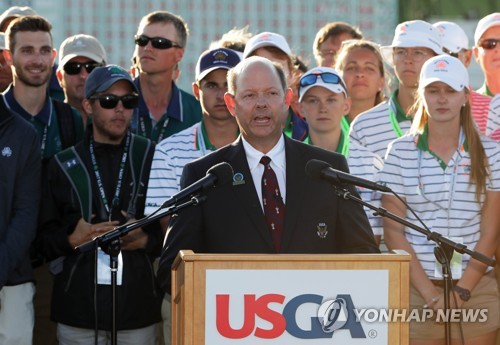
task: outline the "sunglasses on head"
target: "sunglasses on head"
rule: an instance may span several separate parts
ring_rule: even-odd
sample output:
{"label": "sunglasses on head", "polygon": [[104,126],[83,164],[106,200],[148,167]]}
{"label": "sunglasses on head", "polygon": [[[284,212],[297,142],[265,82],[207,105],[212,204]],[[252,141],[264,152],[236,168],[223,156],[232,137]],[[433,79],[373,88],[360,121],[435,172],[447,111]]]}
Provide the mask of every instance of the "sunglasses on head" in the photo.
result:
{"label": "sunglasses on head", "polygon": [[101,107],[105,109],[113,109],[117,106],[119,101],[121,101],[124,108],[129,109],[133,109],[137,107],[139,100],[139,95],[135,93],[127,94],[128,95],[119,96],[112,94],[103,94],[91,96],[89,99],[94,100],[98,100]]}
{"label": "sunglasses on head", "polygon": [[173,47],[182,48],[182,46],[177,43],[170,40],[166,38],[160,37],[151,37],[153,38],[143,35],[136,35],[135,38],[135,43],[139,46],[144,47],[151,41],[152,48],[153,47],[157,49],[169,49]]}
{"label": "sunglasses on head", "polygon": [[327,72],[322,72],[324,73],[314,74],[310,74],[301,78],[300,81],[300,87],[306,87],[312,85],[316,83],[318,76],[319,78],[320,76],[324,83],[335,84],[340,84],[345,90],[346,88],[343,83],[339,76],[333,73]]}
{"label": "sunglasses on head", "polygon": [[495,49],[500,42],[500,39],[495,39],[491,38],[493,39],[486,39],[482,40],[479,44],[479,46],[486,50],[488,50]]}
{"label": "sunglasses on head", "polygon": [[97,67],[102,66],[104,66],[102,64],[94,62],[84,62],[86,63],[78,62],[69,62],[65,64],[63,68],[66,73],[70,75],[75,75],[80,73],[83,67],[89,74]]}

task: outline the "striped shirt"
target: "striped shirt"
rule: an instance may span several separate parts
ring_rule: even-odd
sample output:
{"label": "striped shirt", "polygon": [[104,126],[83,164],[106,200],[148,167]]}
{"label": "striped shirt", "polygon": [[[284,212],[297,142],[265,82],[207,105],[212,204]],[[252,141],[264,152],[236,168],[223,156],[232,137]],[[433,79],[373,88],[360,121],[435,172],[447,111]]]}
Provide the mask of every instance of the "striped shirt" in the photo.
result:
{"label": "striped shirt", "polygon": [[180,187],[180,180],[184,166],[188,163],[214,150],[206,145],[202,131],[201,121],[200,122],[161,141],[156,147],[153,159],[148,187],[147,191],[146,202],[145,215],[151,214],[167,200],[179,191]]}
{"label": "striped shirt", "polygon": [[[391,144],[382,170],[379,175],[379,182],[386,185],[399,195],[405,198],[410,207],[415,211],[431,231],[437,232],[445,236],[462,237],[464,245],[473,250],[480,237],[480,212],[484,202],[485,194],[481,195],[481,203],[475,201],[475,185],[469,183],[470,173],[470,156],[463,144],[459,147],[447,164],[437,159],[435,155],[428,149],[426,133],[419,136],[408,135],[396,140]],[[415,251],[418,259],[429,278],[435,278],[435,258],[433,252],[435,245],[423,235],[413,229],[404,228],[406,238]],[[489,138],[481,136],[482,141],[490,167],[490,178],[487,182],[486,188],[490,191],[500,191],[500,145]],[[416,225],[421,225],[411,212],[407,211],[405,219]],[[466,266],[469,260],[469,255],[463,255],[462,260],[462,271]]]}
{"label": "striped shirt", "polygon": [[491,100],[491,97],[479,93],[471,89],[469,100],[470,100],[472,115],[475,122],[479,129],[480,133],[485,134],[487,124],[488,116],[488,112]]}
{"label": "striped shirt", "polygon": [[[360,145],[354,142],[351,142],[347,159],[350,172],[354,176],[373,181],[377,181],[377,175],[383,166],[383,160],[377,155]],[[362,200],[371,204],[376,207],[381,207],[381,194],[372,190],[357,186],[357,190]],[[373,215],[374,211],[368,208],[364,207],[366,213],[373,231],[374,235],[383,235],[382,221],[382,217]]]}
{"label": "striped shirt", "polygon": [[500,142],[500,93],[491,100],[489,111],[487,124],[485,134],[495,140]]}
{"label": "striped shirt", "polygon": [[[356,117],[351,124],[351,129],[349,134],[351,142],[355,142],[366,148],[380,157],[384,159],[389,143],[400,136],[395,129],[399,128],[402,133],[406,133],[411,128],[411,121],[407,119],[405,115],[401,113],[400,107],[394,94],[389,101],[384,102],[365,112]],[[390,110],[391,108],[397,119],[397,124],[391,123]]]}

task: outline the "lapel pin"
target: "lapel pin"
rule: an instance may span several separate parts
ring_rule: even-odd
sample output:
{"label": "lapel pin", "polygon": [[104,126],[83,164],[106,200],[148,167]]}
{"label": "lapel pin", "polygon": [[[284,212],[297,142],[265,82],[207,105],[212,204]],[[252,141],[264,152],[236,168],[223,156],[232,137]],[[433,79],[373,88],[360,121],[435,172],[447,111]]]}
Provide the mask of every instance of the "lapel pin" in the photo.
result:
{"label": "lapel pin", "polygon": [[321,238],[325,239],[328,233],[327,227],[328,229],[328,227],[326,223],[318,223],[317,228],[317,235]]}
{"label": "lapel pin", "polygon": [[235,173],[233,176],[233,182],[232,184],[233,186],[245,184],[245,182],[244,177],[242,173]]}

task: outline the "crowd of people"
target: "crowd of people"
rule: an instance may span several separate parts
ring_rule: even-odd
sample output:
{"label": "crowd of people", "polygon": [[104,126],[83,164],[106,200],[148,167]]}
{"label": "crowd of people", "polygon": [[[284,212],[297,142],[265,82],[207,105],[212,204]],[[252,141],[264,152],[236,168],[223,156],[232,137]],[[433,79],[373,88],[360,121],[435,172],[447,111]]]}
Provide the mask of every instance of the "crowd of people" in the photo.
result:
{"label": "crowd of people", "polygon": [[[352,25],[342,22],[330,22],[319,30],[312,45],[316,66],[310,68],[293,52],[284,36],[273,32],[250,33],[247,27],[228,31],[199,55],[191,91],[176,86],[189,33],[188,25],[179,15],[160,10],[144,15],[131,42],[136,42],[131,66],[110,65],[104,48],[97,38],[83,33],[65,38],[58,50],[54,49],[50,23],[29,7],[11,7],[0,16],[0,173],[0,344],[108,344],[113,330],[112,314],[115,318],[118,344],[171,344],[171,265],[181,248],[201,253],[374,253],[401,248],[410,253],[410,308],[444,308],[443,278],[432,253],[435,243],[421,234],[338,196],[325,180],[308,177],[303,167],[314,158],[333,168],[389,187],[401,197],[353,186],[344,186],[350,193],[416,224],[420,217],[429,229],[490,257],[499,257],[500,141],[500,13],[492,13],[478,21],[472,46],[464,30],[454,22],[405,21],[396,26],[392,43],[382,47]],[[454,308],[489,309],[486,323],[463,323],[463,332],[452,329],[454,342],[464,338],[466,344],[495,344],[500,321],[500,300],[495,270],[463,254],[452,258]],[[177,192],[202,178],[212,166],[225,162],[233,167],[229,182],[207,191],[207,199],[201,205],[185,209],[127,232],[113,246],[82,250],[98,236],[154,213]],[[410,324],[411,344],[442,344],[444,337],[443,324],[432,321]],[[476,91],[471,88],[467,68],[474,57],[484,73],[484,85]],[[111,287],[110,264],[116,263],[116,295]]]}

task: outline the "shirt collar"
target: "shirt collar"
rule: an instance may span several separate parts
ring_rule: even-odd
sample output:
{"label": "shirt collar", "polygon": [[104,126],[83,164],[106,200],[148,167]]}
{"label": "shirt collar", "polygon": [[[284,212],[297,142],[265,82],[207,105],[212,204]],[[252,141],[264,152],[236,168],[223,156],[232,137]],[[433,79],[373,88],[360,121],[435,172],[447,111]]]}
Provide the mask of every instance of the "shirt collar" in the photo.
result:
{"label": "shirt collar", "polygon": [[[179,121],[183,120],[181,97],[180,90],[172,80],[172,94],[166,111],[166,115],[171,118],[173,118]],[[138,103],[139,116],[148,116],[150,113],[142,95],[139,76],[134,81],[134,83],[137,87],[139,91],[139,105]]]}
{"label": "shirt collar", "polygon": [[275,165],[279,168],[285,171],[286,167],[285,144],[284,137],[285,136],[281,135],[279,140],[273,148],[266,154],[263,153],[254,148],[251,144],[246,141],[243,136],[241,137],[243,145],[246,155],[250,170],[252,171],[254,169],[260,164],[260,161],[263,156],[268,156]]}
{"label": "shirt collar", "polygon": [[[433,152],[429,149],[428,142],[428,125],[426,124],[424,128],[422,133],[417,137],[417,148],[421,150],[422,151]],[[464,150],[464,151],[468,152],[468,145],[467,140],[464,136],[463,143],[463,147],[460,147],[460,150]]]}
{"label": "shirt collar", "polygon": [[477,90],[478,93],[492,97],[494,96],[491,92],[485,82],[481,88]]}
{"label": "shirt collar", "polygon": [[12,83],[4,93],[5,99],[9,108],[10,108],[15,112],[19,114],[24,118],[28,120],[35,118],[44,124],[48,125],[50,124],[51,110],[51,101],[47,92],[45,102],[42,108],[39,113],[33,116],[24,109],[17,101],[14,96],[14,88]]}
{"label": "shirt collar", "polygon": [[407,115],[402,108],[397,99],[398,91],[400,90],[396,90],[391,96],[390,102],[394,105],[396,119],[398,123],[411,119],[411,116]]}

